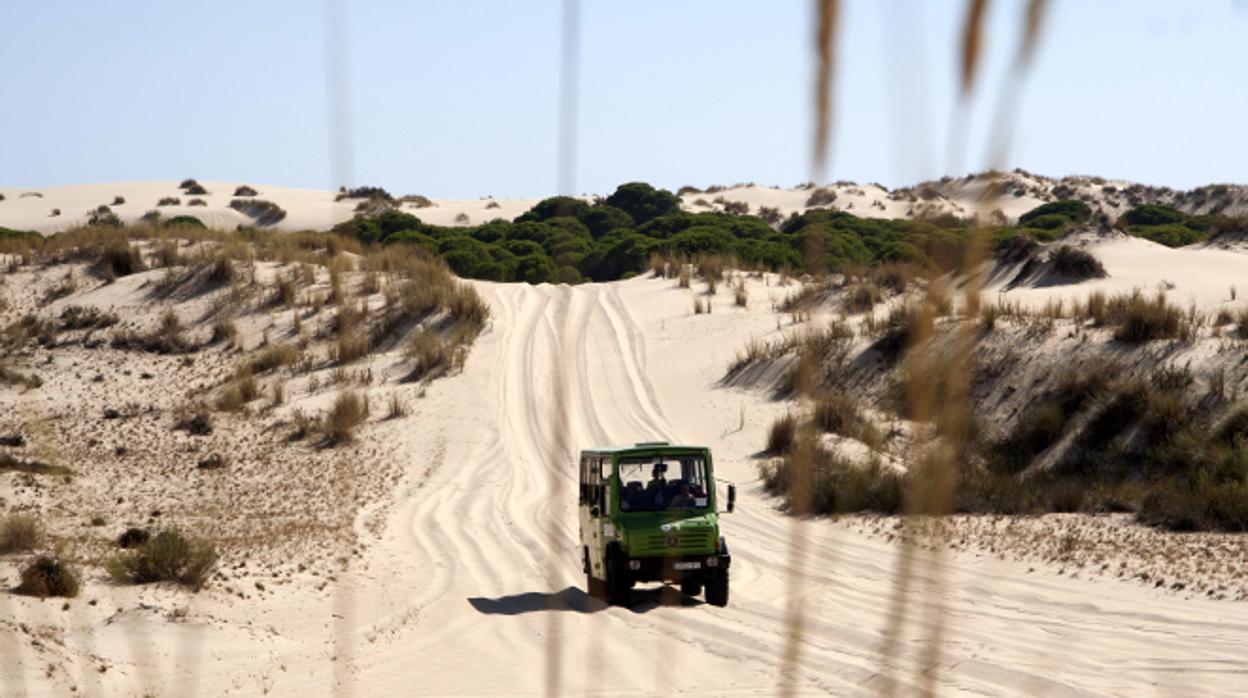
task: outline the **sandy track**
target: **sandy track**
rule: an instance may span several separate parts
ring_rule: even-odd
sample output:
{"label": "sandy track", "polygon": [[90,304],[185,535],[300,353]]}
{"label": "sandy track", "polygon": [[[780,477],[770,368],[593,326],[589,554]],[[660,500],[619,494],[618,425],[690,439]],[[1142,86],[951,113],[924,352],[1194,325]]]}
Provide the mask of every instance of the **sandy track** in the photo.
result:
{"label": "sandy track", "polygon": [[[540,693],[553,684],[569,694],[643,692],[770,693],[779,685],[791,577],[799,575],[804,633],[793,681],[801,693],[878,693],[891,675],[902,694],[933,686],[942,693],[1114,694],[1228,692],[1243,682],[1248,616],[1241,604],[1179,599],[1133,585],[1079,580],[968,554],[918,555],[901,617],[893,615],[899,546],[852,533],[844,527],[817,521],[807,525],[806,565],[795,565],[789,557],[793,520],[777,512],[754,481],[752,453],[773,406],[751,403],[748,425],[734,431],[745,395],[714,387],[719,371],[746,333],[772,322],[765,310],[691,318],[686,294],[669,289],[670,282],[646,281],[572,288],[481,284],[494,309],[493,330],[481,338],[462,376],[432,388],[420,428],[400,434],[413,468],[429,474],[394,513],[391,529],[352,584],[360,637],[351,679],[363,692],[400,686],[428,694]],[[734,556],[731,605],[720,610],[647,585],[635,591],[633,608],[602,608],[585,597],[579,565],[572,460],[560,449],[553,401],[558,367],[568,400],[565,448],[656,438],[707,443],[716,448],[721,470],[742,485],[739,511],[722,519]],[[881,659],[890,618],[899,618],[891,661]],[[632,313],[645,309],[644,325]]]}

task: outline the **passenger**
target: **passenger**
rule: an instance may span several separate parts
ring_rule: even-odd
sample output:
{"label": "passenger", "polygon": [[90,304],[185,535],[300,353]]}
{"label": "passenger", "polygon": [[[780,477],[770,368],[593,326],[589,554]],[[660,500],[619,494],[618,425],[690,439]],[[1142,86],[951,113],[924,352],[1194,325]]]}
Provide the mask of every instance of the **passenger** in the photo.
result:
{"label": "passenger", "polygon": [[671,498],[670,508],[692,508],[695,504],[695,497],[688,482],[682,481],[679,486],[679,491]]}

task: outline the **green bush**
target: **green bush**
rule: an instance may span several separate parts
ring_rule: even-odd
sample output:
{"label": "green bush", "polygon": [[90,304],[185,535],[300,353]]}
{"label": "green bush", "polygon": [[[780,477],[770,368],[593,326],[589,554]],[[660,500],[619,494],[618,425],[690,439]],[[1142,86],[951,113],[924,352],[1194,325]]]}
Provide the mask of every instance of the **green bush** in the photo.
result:
{"label": "green bush", "polygon": [[1164,225],[1132,226],[1129,230],[1130,234],[1137,237],[1141,237],[1172,248],[1181,247],[1201,241],[1208,237],[1207,233],[1176,224],[1162,224]]}
{"label": "green bush", "polygon": [[1091,217],[1092,211],[1090,207],[1082,201],[1066,199],[1041,205],[1021,215],[1018,220],[1020,226],[1044,228],[1048,226],[1035,224],[1038,220],[1055,216],[1063,218],[1068,222],[1083,222]]}
{"label": "green bush", "polygon": [[166,227],[172,227],[195,228],[205,229],[206,225],[197,217],[188,215],[180,215],[169,219],[162,224]]}
{"label": "green bush", "polygon": [[206,583],[218,559],[216,548],[208,541],[188,538],[174,528],[159,533],[135,547],[112,558],[105,567],[114,579],[124,583],[143,584],[165,581],[169,581],[198,590]]}
{"label": "green bush", "polygon": [[1155,204],[1146,204],[1129,209],[1123,217],[1127,224],[1134,226],[1149,226],[1173,224],[1183,225],[1188,221],[1189,216],[1171,206]]}
{"label": "green bush", "polygon": [[654,188],[648,184],[640,182],[621,184],[605,203],[624,212],[639,224],[643,224],[655,218],[677,212],[679,208],[679,198],[667,190]]}

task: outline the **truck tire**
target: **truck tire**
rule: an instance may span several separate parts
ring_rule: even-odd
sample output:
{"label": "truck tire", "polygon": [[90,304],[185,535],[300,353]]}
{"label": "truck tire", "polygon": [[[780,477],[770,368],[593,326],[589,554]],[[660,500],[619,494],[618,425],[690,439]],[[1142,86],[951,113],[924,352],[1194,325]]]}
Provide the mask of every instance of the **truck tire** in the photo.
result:
{"label": "truck tire", "polygon": [[608,566],[607,571],[607,579],[605,583],[607,604],[627,607],[631,601],[631,595],[632,581],[625,571],[615,570]]}
{"label": "truck tire", "polygon": [[604,599],[606,595],[606,585],[604,581],[597,579],[592,576],[592,572],[586,572],[586,593],[592,598],[600,600]]}
{"label": "truck tire", "polygon": [[707,579],[705,586],[705,599],[708,604],[719,607],[723,607],[727,605],[729,596],[729,578],[727,570],[721,573]]}
{"label": "truck tire", "polygon": [[695,597],[702,593],[702,581],[694,578],[687,578],[681,582],[680,588],[682,593],[688,596]]}

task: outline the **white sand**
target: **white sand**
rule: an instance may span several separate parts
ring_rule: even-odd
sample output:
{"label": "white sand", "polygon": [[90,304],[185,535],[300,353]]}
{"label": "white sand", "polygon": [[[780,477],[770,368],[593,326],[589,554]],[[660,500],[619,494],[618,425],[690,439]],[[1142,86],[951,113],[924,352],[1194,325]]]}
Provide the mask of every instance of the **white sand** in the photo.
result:
{"label": "white sand", "polygon": [[[1244,690],[1239,674],[1248,645],[1248,605],[1184,598],[1137,584],[1080,579],[968,552],[919,557],[890,670],[881,659],[895,597],[900,546],[823,520],[802,524],[776,510],[776,502],[760,491],[753,457],[771,420],[786,407],[751,393],[716,387],[724,368],[749,336],[777,332],[768,296],[785,290],[751,281],[751,308],[740,311],[722,290],[710,315],[692,315],[692,296],[669,280],[638,280],[574,287],[477,284],[493,308],[492,327],[479,339],[462,374],[435,382],[406,419],[373,422],[362,438],[393,453],[405,468],[387,506],[364,513],[356,527],[365,552],[323,592],[299,577],[244,600],[212,587],[195,596],[168,589],[114,587],[95,574],[71,608],[0,593],[0,657],[5,695],[64,695],[72,684],[92,695],[141,695],[438,695],[541,694],[551,685],[566,694],[774,694],[780,682],[789,608],[800,603],[803,633],[794,680],[798,694],[876,694],[891,673],[903,694],[918,692],[929,678],[940,694],[1223,694]],[[577,544],[574,471],[561,443],[567,448],[659,438],[713,446],[720,476],[738,482],[738,511],[721,519],[733,556],[731,604],[722,610],[639,586],[631,609],[597,607],[584,598]],[[569,407],[566,425],[559,427],[553,399],[556,367],[561,369]],[[805,536],[804,558],[789,546],[794,534]],[[383,524],[374,535],[366,524],[374,511]],[[176,608],[188,609],[184,621],[166,617]],[[557,600],[573,610],[544,610]]]}
{"label": "white sand", "polygon": [[1223,249],[1208,245],[1195,245],[1179,248],[1170,248],[1144,239],[1122,235],[1108,237],[1084,236],[1072,244],[1093,254],[1104,266],[1107,276],[1074,284],[1008,287],[1009,278],[997,279],[983,290],[985,300],[1006,300],[1037,308],[1053,298],[1083,302],[1090,293],[1099,291],[1109,295],[1131,292],[1137,289],[1150,298],[1163,291],[1169,301],[1185,308],[1192,304],[1204,311],[1235,310],[1248,307],[1248,255],[1241,249]]}
{"label": "white sand", "polygon": [[[336,200],[338,192],[270,186],[249,182],[205,181],[199,182],[210,194],[197,196],[185,194],[176,181],[124,182],[21,189],[2,187],[0,191],[7,198],[0,202],[0,226],[49,234],[86,223],[91,212],[101,205],[107,205],[125,223],[137,222],[147,211],[158,210],[165,219],[180,215],[195,216],[212,228],[232,230],[240,225],[254,225],[253,220],[229,207],[235,189],[245,183],[257,191],[256,199],[271,201],[287,211],[287,216],[271,228],[279,230],[324,230],[353,217],[355,207],[362,199]],[[418,208],[409,203],[400,204],[400,210],[415,215],[425,222],[440,225],[475,224],[501,217],[510,220],[530,209],[540,199],[437,200],[432,207]],[[164,197],[179,197],[181,205],[157,206]],[[207,205],[190,207],[189,202],[197,197]],[[124,205],[111,205],[117,195],[125,199]],[[60,209],[60,216],[51,216],[53,209]],[[467,222],[455,219],[462,214],[468,218]],[[497,202],[498,208],[488,208],[491,202]],[[22,196],[34,192],[42,196]]]}

